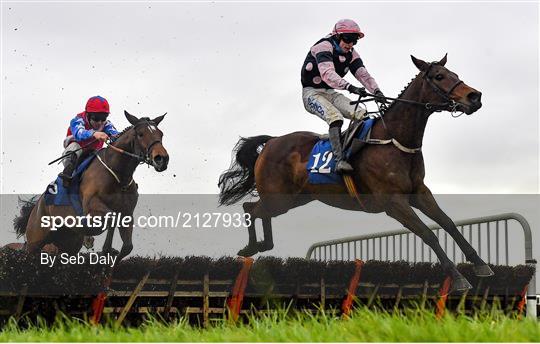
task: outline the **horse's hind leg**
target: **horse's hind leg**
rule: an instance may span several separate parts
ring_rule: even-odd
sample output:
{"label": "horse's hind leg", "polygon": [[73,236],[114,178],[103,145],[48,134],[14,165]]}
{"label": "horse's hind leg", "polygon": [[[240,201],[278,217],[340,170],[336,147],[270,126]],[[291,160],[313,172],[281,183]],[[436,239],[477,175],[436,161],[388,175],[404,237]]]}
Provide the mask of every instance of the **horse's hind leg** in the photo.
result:
{"label": "horse's hind leg", "polygon": [[[294,197],[280,196],[266,196],[260,199],[256,202],[247,202],[243,204],[244,211],[249,215],[249,225],[248,227],[249,241],[247,246],[238,252],[238,255],[245,256],[250,256],[260,252],[271,250],[274,246],[271,219],[285,213],[291,209],[308,203],[314,199],[310,197],[299,195]],[[258,218],[262,219],[264,238],[263,242],[257,242],[255,227],[255,222]]]}
{"label": "horse's hind leg", "polygon": [[254,209],[260,201],[260,200],[256,202],[247,202],[243,203],[243,207],[245,214],[249,215],[246,221],[248,225],[248,232],[249,240],[247,246],[240,250],[236,253],[240,256],[248,257],[258,253],[257,242],[255,227],[255,222],[256,218],[254,214]]}
{"label": "horse's hind leg", "polygon": [[27,223],[25,235],[26,237],[26,252],[31,253],[39,252],[44,245],[48,243],[49,236],[50,232],[50,228],[41,227],[41,221],[42,217],[47,215],[43,197],[41,197],[36,204],[32,210]]}
{"label": "horse's hind leg", "polygon": [[273,238],[271,219],[271,217],[266,217],[262,219],[263,226],[264,240],[264,241],[258,243],[258,248],[259,252],[267,251],[272,249],[274,247]]}
{"label": "horse's hind leg", "polygon": [[429,189],[424,184],[411,199],[411,204],[437,223],[453,238],[468,260],[474,264],[474,271],[477,276],[486,277],[494,274],[490,267],[483,261],[476,251],[471,245],[463,236],[459,231],[452,220],[441,210]]}
{"label": "horse's hind leg", "polygon": [[270,200],[266,199],[264,201],[264,205],[261,205],[261,208],[265,207],[267,209],[274,209],[274,211],[265,210],[264,215],[261,213],[263,227],[264,241],[257,243],[258,248],[260,253],[261,252],[270,250],[274,248],[271,218],[285,213],[289,210],[299,206],[305,205],[313,200],[310,196],[304,195],[297,195],[297,196],[284,199],[280,199],[284,197],[279,197],[274,200],[274,204],[272,204]]}

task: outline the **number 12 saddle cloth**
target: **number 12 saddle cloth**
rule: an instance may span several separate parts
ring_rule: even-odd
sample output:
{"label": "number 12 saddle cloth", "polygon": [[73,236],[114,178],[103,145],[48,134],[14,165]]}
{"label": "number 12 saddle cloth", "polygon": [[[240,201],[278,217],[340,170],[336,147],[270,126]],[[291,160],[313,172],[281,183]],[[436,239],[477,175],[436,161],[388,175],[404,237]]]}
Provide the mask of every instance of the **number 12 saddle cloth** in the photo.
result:
{"label": "number 12 saddle cloth", "polygon": [[[312,184],[332,184],[343,183],[342,175],[335,173],[336,162],[334,158],[329,140],[323,138],[316,143],[311,151],[310,158],[307,165],[308,177],[308,182]],[[353,129],[353,139],[344,143],[345,156],[348,160],[352,155],[357,153],[364,145],[373,125],[377,119],[369,118],[360,123],[360,125]]]}

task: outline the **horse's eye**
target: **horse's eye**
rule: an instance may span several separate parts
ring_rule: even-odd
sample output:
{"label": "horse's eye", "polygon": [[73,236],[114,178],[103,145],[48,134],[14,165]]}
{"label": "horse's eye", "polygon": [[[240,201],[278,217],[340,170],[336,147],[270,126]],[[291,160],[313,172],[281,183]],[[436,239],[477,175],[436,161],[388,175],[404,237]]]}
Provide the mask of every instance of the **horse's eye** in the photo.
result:
{"label": "horse's eye", "polygon": [[139,132],[138,131],[137,135],[140,139],[141,138],[144,136],[143,133]]}
{"label": "horse's eye", "polygon": [[445,77],[441,74],[437,74],[435,77],[435,79],[439,81],[443,79]]}

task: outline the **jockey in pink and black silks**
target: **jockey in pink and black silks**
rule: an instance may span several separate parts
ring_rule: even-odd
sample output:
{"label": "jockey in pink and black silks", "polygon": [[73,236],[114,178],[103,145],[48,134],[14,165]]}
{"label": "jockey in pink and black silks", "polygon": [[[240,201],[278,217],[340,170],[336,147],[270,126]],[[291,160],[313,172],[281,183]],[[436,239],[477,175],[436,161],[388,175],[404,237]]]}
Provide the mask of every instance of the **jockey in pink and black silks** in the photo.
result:
{"label": "jockey in pink and black silks", "polygon": [[354,94],[365,95],[364,89],[354,86],[342,78],[350,71],[360,83],[380,101],[384,101],[384,96],[374,78],[370,75],[358,53],[353,47],[365,35],[353,20],[347,19],[342,19],[335,24],[332,33],[321,39],[311,47],[303,64],[301,74],[301,80],[303,88],[303,103],[307,111],[318,116],[329,124],[329,136],[334,156],[336,160],[336,170],[339,174],[352,172],[352,166],[344,159],[340,137],[344,118],[361,118],[365,112],[362,108],[355,113],[354,106],[350,104],[350,99],[335,90],[346,90]]}
{"label": "jockey in pink and black silks", "polygon": [[102,148],[103,144],[109,137],[118,135],[118,132],[113,125],[107,118],[110,112],[109,104],[106,99],[100,96],[94,96],[89,99],[85,107],[85,111],[77,115],[71,120],[64,143],[65,150],[63,156],[71,152],[71,154],[63,160],[64,170],[58,175],[62,178],[64,186],[69,186],[72,176],[77,164],[77,162],[82,155],[86,155]]}

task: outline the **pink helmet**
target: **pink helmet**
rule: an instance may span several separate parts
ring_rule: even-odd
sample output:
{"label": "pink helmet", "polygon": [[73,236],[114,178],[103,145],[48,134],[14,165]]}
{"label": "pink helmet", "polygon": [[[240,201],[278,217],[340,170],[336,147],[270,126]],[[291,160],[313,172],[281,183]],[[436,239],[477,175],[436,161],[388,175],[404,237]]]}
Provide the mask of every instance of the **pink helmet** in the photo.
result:
{"label": "pink helmet", "polygon": [[335,24],[333,29],[332,32],[333,35],[339,34],[350,33],[354,33],[359,35],[359,39],[364,37],[364,33],[362,33],[357,23],[354,21],[350,19],[341,19]]}

